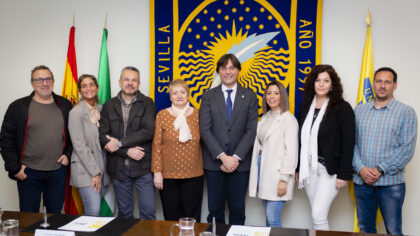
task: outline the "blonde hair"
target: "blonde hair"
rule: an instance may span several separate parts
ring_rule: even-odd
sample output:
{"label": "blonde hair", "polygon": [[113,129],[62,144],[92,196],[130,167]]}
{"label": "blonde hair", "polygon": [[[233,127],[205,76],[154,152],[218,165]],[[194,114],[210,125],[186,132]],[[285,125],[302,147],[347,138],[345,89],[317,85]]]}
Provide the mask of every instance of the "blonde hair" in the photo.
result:
{"label": "blonde hair", "polygon": [[183,87],[186,91],[188,95],[189,93],[189,88],[187,84],[184,80],[180,79],[175,79],[174,81],[173,79],[169,85],[169,93],[171,93],[174,87],[179,86]]}

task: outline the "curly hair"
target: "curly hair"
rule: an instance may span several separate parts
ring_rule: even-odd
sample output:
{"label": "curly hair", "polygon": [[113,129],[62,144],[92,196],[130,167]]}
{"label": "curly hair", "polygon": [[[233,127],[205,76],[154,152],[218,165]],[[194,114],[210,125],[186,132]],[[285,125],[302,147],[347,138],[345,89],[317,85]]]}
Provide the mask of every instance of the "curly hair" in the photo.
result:
{"label": "curly hair", "polygon": [[343,101],[343,89],[340,78],[334,68],[330,65],[315,65],[305,79],[305,84],[303,94],[303,105],[307,107],[310,106],[315,95],[315,82],[319,74],[324,72],[328,73],[329,77],[331,78],[332,86],[331,91],[329,91],[327,95],[329,99],[329,102],[325,114],[324,118],[328,116],[332,109],[339,103]]}

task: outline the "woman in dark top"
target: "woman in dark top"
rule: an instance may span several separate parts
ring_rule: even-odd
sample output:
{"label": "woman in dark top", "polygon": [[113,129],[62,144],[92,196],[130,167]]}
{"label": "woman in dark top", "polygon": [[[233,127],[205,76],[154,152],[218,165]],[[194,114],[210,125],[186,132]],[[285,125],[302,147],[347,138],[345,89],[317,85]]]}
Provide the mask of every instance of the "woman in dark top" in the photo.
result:
{"label": "woman in dark top", "polygon": [[305,188],[312,210],[312,220],[314,229],[328,230],[328,212],[331,204],[338,192],[340,188],[346,186],[348,181],[352,179],[352,161],[355,142],[355,117],[352,107],[343,98],[343,89],[339,77],[333,67],[329,65],[316,65],[307,76],[303,96],[303,102],[301,106],[299,114],[300,142],[300,149],[299,164],[297,169],[296,180],[299,184],[299,188]]}

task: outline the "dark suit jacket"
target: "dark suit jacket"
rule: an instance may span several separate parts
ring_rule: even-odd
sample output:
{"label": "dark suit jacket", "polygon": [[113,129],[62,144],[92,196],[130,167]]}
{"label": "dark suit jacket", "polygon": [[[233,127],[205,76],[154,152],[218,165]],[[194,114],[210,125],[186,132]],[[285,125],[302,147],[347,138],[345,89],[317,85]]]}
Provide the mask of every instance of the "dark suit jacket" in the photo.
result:
{"label": "dark suit jacket", "polygon": [[203,161],[205,170],[219,171],[222,162],[216,157],[223,152],[229,155],[237,155],[242,159],[236,171],[249,171],[251,162],[252,148],[256,133],[258,118],[258,104],[256,96],[252,91],[242,87],[238,84],[230,123],[228,122],[226,105],[221,85],[204,93],[201,99],[201,106],[199,112],[200,135],[203,142]]}
{"label": "dark suit jacket", "polygon": [[[106,152],[107,156],[107,170],[110,177],[115,178],[122,181],[124,174],[124,160],[128,158],[131,177],[137,177],[142,176],[151,172],[151,150],[155,127],[156,108],[151,98],[147,97],[138,90],[137,100],[133,103],[129,113],[129,117],[126,130],[126,135],[124,138],[124,123],[122,113],[121,102],[117,96],[107,101],[102,107],[99,131],[99,139],[103,148],[108,143],[107,134],[120,140],[123,146],[113,153]],[[128,149],[137,146],[144,148],[145,155],[141,160],[137,161],[128,157],[127,153]]]}
{"label": "dark suit jacket", "polygon": [[[352,180],[352,164],[355,142],[355,116],[352,108],[349,103],[343,100],[335,106],[327,117],[324,116],[323,120],[320,125],[318,133],[318,156],[325,158],[327,172],[331,175],[337,174],[337,179],[348,180]],[[299,139],[300,141],[301,130],[310,107],[302,105],[299,114]],[[299,172],[299,164],[297,170]]]}

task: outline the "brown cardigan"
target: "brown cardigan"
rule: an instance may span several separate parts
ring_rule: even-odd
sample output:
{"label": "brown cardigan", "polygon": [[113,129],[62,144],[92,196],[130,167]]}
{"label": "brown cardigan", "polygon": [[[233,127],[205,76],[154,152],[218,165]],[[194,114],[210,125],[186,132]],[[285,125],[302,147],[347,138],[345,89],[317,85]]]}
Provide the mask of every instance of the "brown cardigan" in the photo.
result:
{"label": "brown cardigan", "polygon": [[193,112],[187,118],[187,122],[191,132],[192,140],[182,143],[178,141],[179,131],[174,130],[174,122],[176,117],[171,114],[168,110],[169,108],[159,112],[156,118],[156,122],[155,131],[152,148],[152,172],[162,172],[163,178],[170,179],[179,179],[196,177],[204,174],[203,169],[202,150],[201,152],[198,116],[198,110],[194,108]]}

